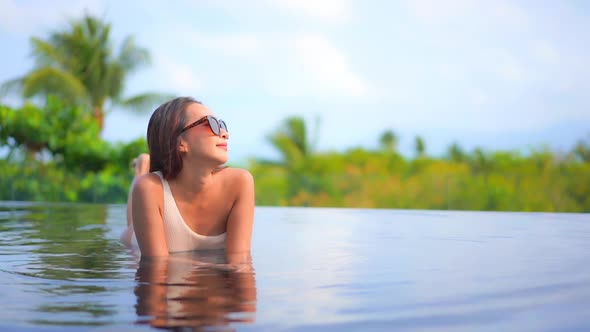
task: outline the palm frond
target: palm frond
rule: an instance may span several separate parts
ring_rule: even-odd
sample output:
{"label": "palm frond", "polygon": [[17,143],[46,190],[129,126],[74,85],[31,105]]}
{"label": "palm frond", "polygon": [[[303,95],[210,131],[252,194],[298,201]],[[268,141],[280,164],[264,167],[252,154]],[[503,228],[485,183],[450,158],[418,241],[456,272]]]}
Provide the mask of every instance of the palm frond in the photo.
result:
{"label": "palm frond", "polygon": [[23,82],[23,78],[22,77],[20,78],[16,78],[5,82],[0,85],[0,98],[6,96],[10,94],[17,94],[21,92]]}
{"label": "palm frond", "polygon": [[80,80],[68,72],[52,67],[43,67],[34,70],[26,75],[22,84],[22,93],[24,97],[28,97],[51,94],[58,96],[68,101],[77,102],[87,100],[88,96],[86,89]]}
{"label": "palm frond", "polygon": [[281,154],[285,168],[297,168],[302,166],[311,155],[312,149],[309,143],[307,126],[303,118],[299,117],[289,117],[284,121],[283,126],[266,138]]}
{"label": "palm frond", "polygon": [[67,60],[64,55],[63,50],[56,47],[50,43],[35,37],[32,37],[30,41],[32,46],[32,53],[35,59],[37,66],[41,66],[56,65],[63,69],[67,67]]}
{"label": "palm frond", "polygon": [[174,98],[175,96],[169,94],[153,93],[145,93],[137,95],[121,100],[117,101],[116,104],[122,106],[138,113],[143,113],[153,111],[154,107],[164,102]]}
{"label": "palm frond", "polygon": [[133,72],[138,68],[142,66],[150,64],[151,60],[148,50],[137,46],[132,36],[128,36],[123,42],[118,56],[118,61],[125,70],[127,72]]}
{"label": "palm frond", "polygon": [[286,120],[283,130],[286,136],[288,136],[291,140],[301,152],[303,155],[307,155],[309,151],[309,148],[307,140],[307,132],[306,125],[304,121],[301,117],[291,117]]}
{"label": "palm frond", "polygon": [[284,164],[289,167],[295,167],[300,164],[304,160],[304,156],[299,148],[295,142],[288,136],[281,132],[277,132],[269,136],[269,140],[272,145],[281,153]]}
{"label": "palm frond", "polygon": [[257,159],[256,161],[256,165],[257,164],[265,166],[269,166],[273,167],[282,168],[283,164],[283,163],[277,161],[265,159]]}
{"label": "palm frond", "polygon": [[113,100],[118,101],[121,97],[122,92],[124,89],[124,85],[125,71],[122,67],[117,61],[106,66],[105,71],[106,74],[105,77],[101,83],[105,91],[104,94],[108,96]]}

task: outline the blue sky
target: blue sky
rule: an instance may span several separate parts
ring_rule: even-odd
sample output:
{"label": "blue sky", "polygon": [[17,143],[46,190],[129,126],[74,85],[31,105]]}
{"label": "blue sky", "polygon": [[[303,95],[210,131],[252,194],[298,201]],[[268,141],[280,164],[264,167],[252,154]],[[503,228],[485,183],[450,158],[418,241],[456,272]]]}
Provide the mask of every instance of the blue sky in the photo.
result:
{"label": "blue sky", "polygon": [[[31,69],[29,40],[31,36],[46,37],[50,31],[65,27],[67,19],[81,16],[84,11],[103,17],[113,25],[113,36],[116,42],[134,34],[138,44],[150,49],[153,65],[134,74],[125,85],[128,94],[147,91],[160,91],[180,95],[191,95],[202,101],[227,122],[231,132],[230,159],[239,161],[251,156],[276,157],[265,137],[289,115],[302,115],[311,123],[318,117],[320,121],[317,149],[341,151],[356,146],[376,148],[381,132],[392,128],[400,137],[400,151],[411,156],[415,135],[424,137],[430,154],[442,155],[451,142],[456,141],[468,149],[480,146],[489,150],[519,150],[524,152],[547,145],[556,150],[569,150],[577,140],[590,138],[590,1],[507,1],[427,0],[373,1],[317,0],[193,1],[52,1],[28,1],[0,0],[0,46],[3,50],[0,65],[0,82],[16,77]],[[127,141],[144,135],[151,110],[140,116],[113,109],[107,118],[103,136],[110,141]],[[9,99],[4,101],[18,104],[19,100]]]}

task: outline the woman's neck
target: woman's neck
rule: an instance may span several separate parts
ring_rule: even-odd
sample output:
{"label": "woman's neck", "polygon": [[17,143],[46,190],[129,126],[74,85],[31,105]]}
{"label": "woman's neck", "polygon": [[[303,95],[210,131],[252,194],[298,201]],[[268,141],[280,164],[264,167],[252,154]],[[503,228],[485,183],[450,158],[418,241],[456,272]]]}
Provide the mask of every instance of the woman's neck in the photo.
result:
{"label": "woman's neck", "polygon": [[212,174],[215,168],[205,167],[199,167],[193,166],[192,168],[184,167],[178,175],[171,181],[175,187],[182,191],[183,194],[190,195],[197,195],[208,190],[214,182],[214,179]]}

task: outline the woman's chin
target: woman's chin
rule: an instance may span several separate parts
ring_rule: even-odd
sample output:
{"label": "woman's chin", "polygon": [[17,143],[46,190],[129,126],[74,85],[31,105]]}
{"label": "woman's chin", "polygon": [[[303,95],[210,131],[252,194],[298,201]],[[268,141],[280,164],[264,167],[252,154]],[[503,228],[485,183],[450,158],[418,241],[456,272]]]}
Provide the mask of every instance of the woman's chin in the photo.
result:
{"label": "woman's chin", "polygon": [[226,164],[228,162],[228,158],[227,157],[221,160],[220,161],[220,165]]}
{"label": "woman's chin", "polygon": [[225,151],[222,152],[224,153],[217,153],[215,157],[216,157],[216,161],[217,161],[221,164],[219,165],[225,164],[228,160],[228,153]]}
{"label": "woman's chin", "polygon": [[199,157],[197,157],[197,163],[201,164],[205,163],[214,167],[216,167],[224,164],[229,160],[227,151],[219,150],[220,151],[215,151],[211,153],[204,154]]}

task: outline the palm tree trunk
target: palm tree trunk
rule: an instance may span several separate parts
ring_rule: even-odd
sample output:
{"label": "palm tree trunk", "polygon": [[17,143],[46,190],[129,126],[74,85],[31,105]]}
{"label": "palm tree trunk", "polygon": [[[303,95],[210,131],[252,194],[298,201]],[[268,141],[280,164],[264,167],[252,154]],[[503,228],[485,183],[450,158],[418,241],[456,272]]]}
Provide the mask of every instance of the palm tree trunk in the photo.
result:
{"label": "palm tree trunk", "polygon": [[101,106],[94,106],[93,109],[93,116],[97,122],[99,127],[99,133],[103,131],[102,130],[104,125],[104,114],[103,110]]}

